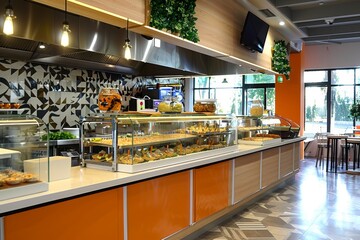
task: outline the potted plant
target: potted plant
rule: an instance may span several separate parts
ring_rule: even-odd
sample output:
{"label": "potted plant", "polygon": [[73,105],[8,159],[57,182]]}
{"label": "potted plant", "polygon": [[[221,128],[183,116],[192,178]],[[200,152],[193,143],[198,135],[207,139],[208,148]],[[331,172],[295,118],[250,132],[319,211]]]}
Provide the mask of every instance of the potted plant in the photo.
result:
{"label": "potted plant", "polygon": [[355,121],[360,119],[360,101],[358,100],[357,99],[356,103],[352,104],[349,110],[349,114],[354,120],[355,118]]}

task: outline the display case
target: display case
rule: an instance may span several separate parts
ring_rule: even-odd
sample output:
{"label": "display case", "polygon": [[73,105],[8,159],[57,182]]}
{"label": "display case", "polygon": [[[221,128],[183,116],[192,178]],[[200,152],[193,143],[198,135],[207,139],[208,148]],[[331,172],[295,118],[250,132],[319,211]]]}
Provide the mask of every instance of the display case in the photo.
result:
{"label": "display case", "polygon": [[238,116],[237,118],[238,128],[237,126],[238,136],[238,143],[244,144],[257,145],[263,145],[281,142],[281,139],[293,138],[297,137],[300,130],[300,128],[297,124],[290,120],[284,118],[280,116],[275,115],[273,116],[251,117],[252,116]]}
{"label": "display case", "polygon": [[178,164],[187,161],[209,157],[236,149],[236,124],[233,117],[223,115],[185,114],[158,114],[149,116],[137,115],[124,115],[94,116],[81,119],[81,145],[80,149],[83,166],[123,172],[136,172],[169,165]]}
{"label": "display case", "polygon": [[16,110],[10,112],[3,112],[0,116],[0,200],[3,200],[26,195],[49,190],[48,189],[49,172],[48,143],[40,141],[41,134],[47,134],[47,128],[43,121],[36,117],[29,115],[20,115],[12,113]]}

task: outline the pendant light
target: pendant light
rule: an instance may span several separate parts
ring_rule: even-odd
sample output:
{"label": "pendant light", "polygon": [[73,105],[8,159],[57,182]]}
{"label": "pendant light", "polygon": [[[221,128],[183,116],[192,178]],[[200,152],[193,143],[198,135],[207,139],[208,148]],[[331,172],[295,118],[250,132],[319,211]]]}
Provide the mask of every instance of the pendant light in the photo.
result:
{"label": "pendant light", "polygon": [[125,59],[129,60],[131,57],[131,50],[132,46],[130,45],[130,41],[128,33],[128,24],[129,20],[127,18],[127,24],[126,31],[127,37],[125,41],[125,45],[123,46],[124,50],[124,55]]}
{"label": "pendant light", "polygon": [[67,47],[69,44],[69,33],[71,32],[68,21],[67,20],[67,0],[65,0],[65,19],[63,23],[63,26],[61,40],[61,45],[65,47]]}
{"label": "pendant light", "polygon": [[14,31],[13,26],[13,19],[15,19],[14,12],[10,2],[10,0],[8,2],[8,4],[5,9],[5,19],[3,29],[3,33],[7,35],[12,35]]}

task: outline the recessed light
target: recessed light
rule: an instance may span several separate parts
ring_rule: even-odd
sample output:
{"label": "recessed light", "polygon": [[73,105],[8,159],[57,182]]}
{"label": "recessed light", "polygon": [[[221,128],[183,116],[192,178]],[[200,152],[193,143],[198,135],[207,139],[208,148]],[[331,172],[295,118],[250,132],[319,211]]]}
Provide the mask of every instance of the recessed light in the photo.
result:
{"label": "recessed light", "polygon": [[279,24],[280,26],[284,26],[285,24],[285,22],[284,21],[280,21]]}

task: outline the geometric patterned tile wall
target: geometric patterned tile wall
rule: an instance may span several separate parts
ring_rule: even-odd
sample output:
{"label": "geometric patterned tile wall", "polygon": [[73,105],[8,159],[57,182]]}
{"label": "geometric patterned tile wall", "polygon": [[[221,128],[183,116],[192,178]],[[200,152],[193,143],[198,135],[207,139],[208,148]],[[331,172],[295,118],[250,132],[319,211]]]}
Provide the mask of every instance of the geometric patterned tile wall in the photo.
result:
{"label": "geometric patterned tile wall", "polygon": [[67,127],[77,127],[80,116],[86,116],[98,112],[97,99],[98,94],[102,87],[118,87],[122,96],[123,104],[123,108],[127,108],[130,97],[141,91],[146,81],[142,78],[137,77],[133,79],[132,76],[71,68],[24,62],[15,60],[0,59],[0,102],[17,102],[22,104],[21,108],[29,108],[29,113],[40,118],[49,126],[49,130],[58,130]]}

